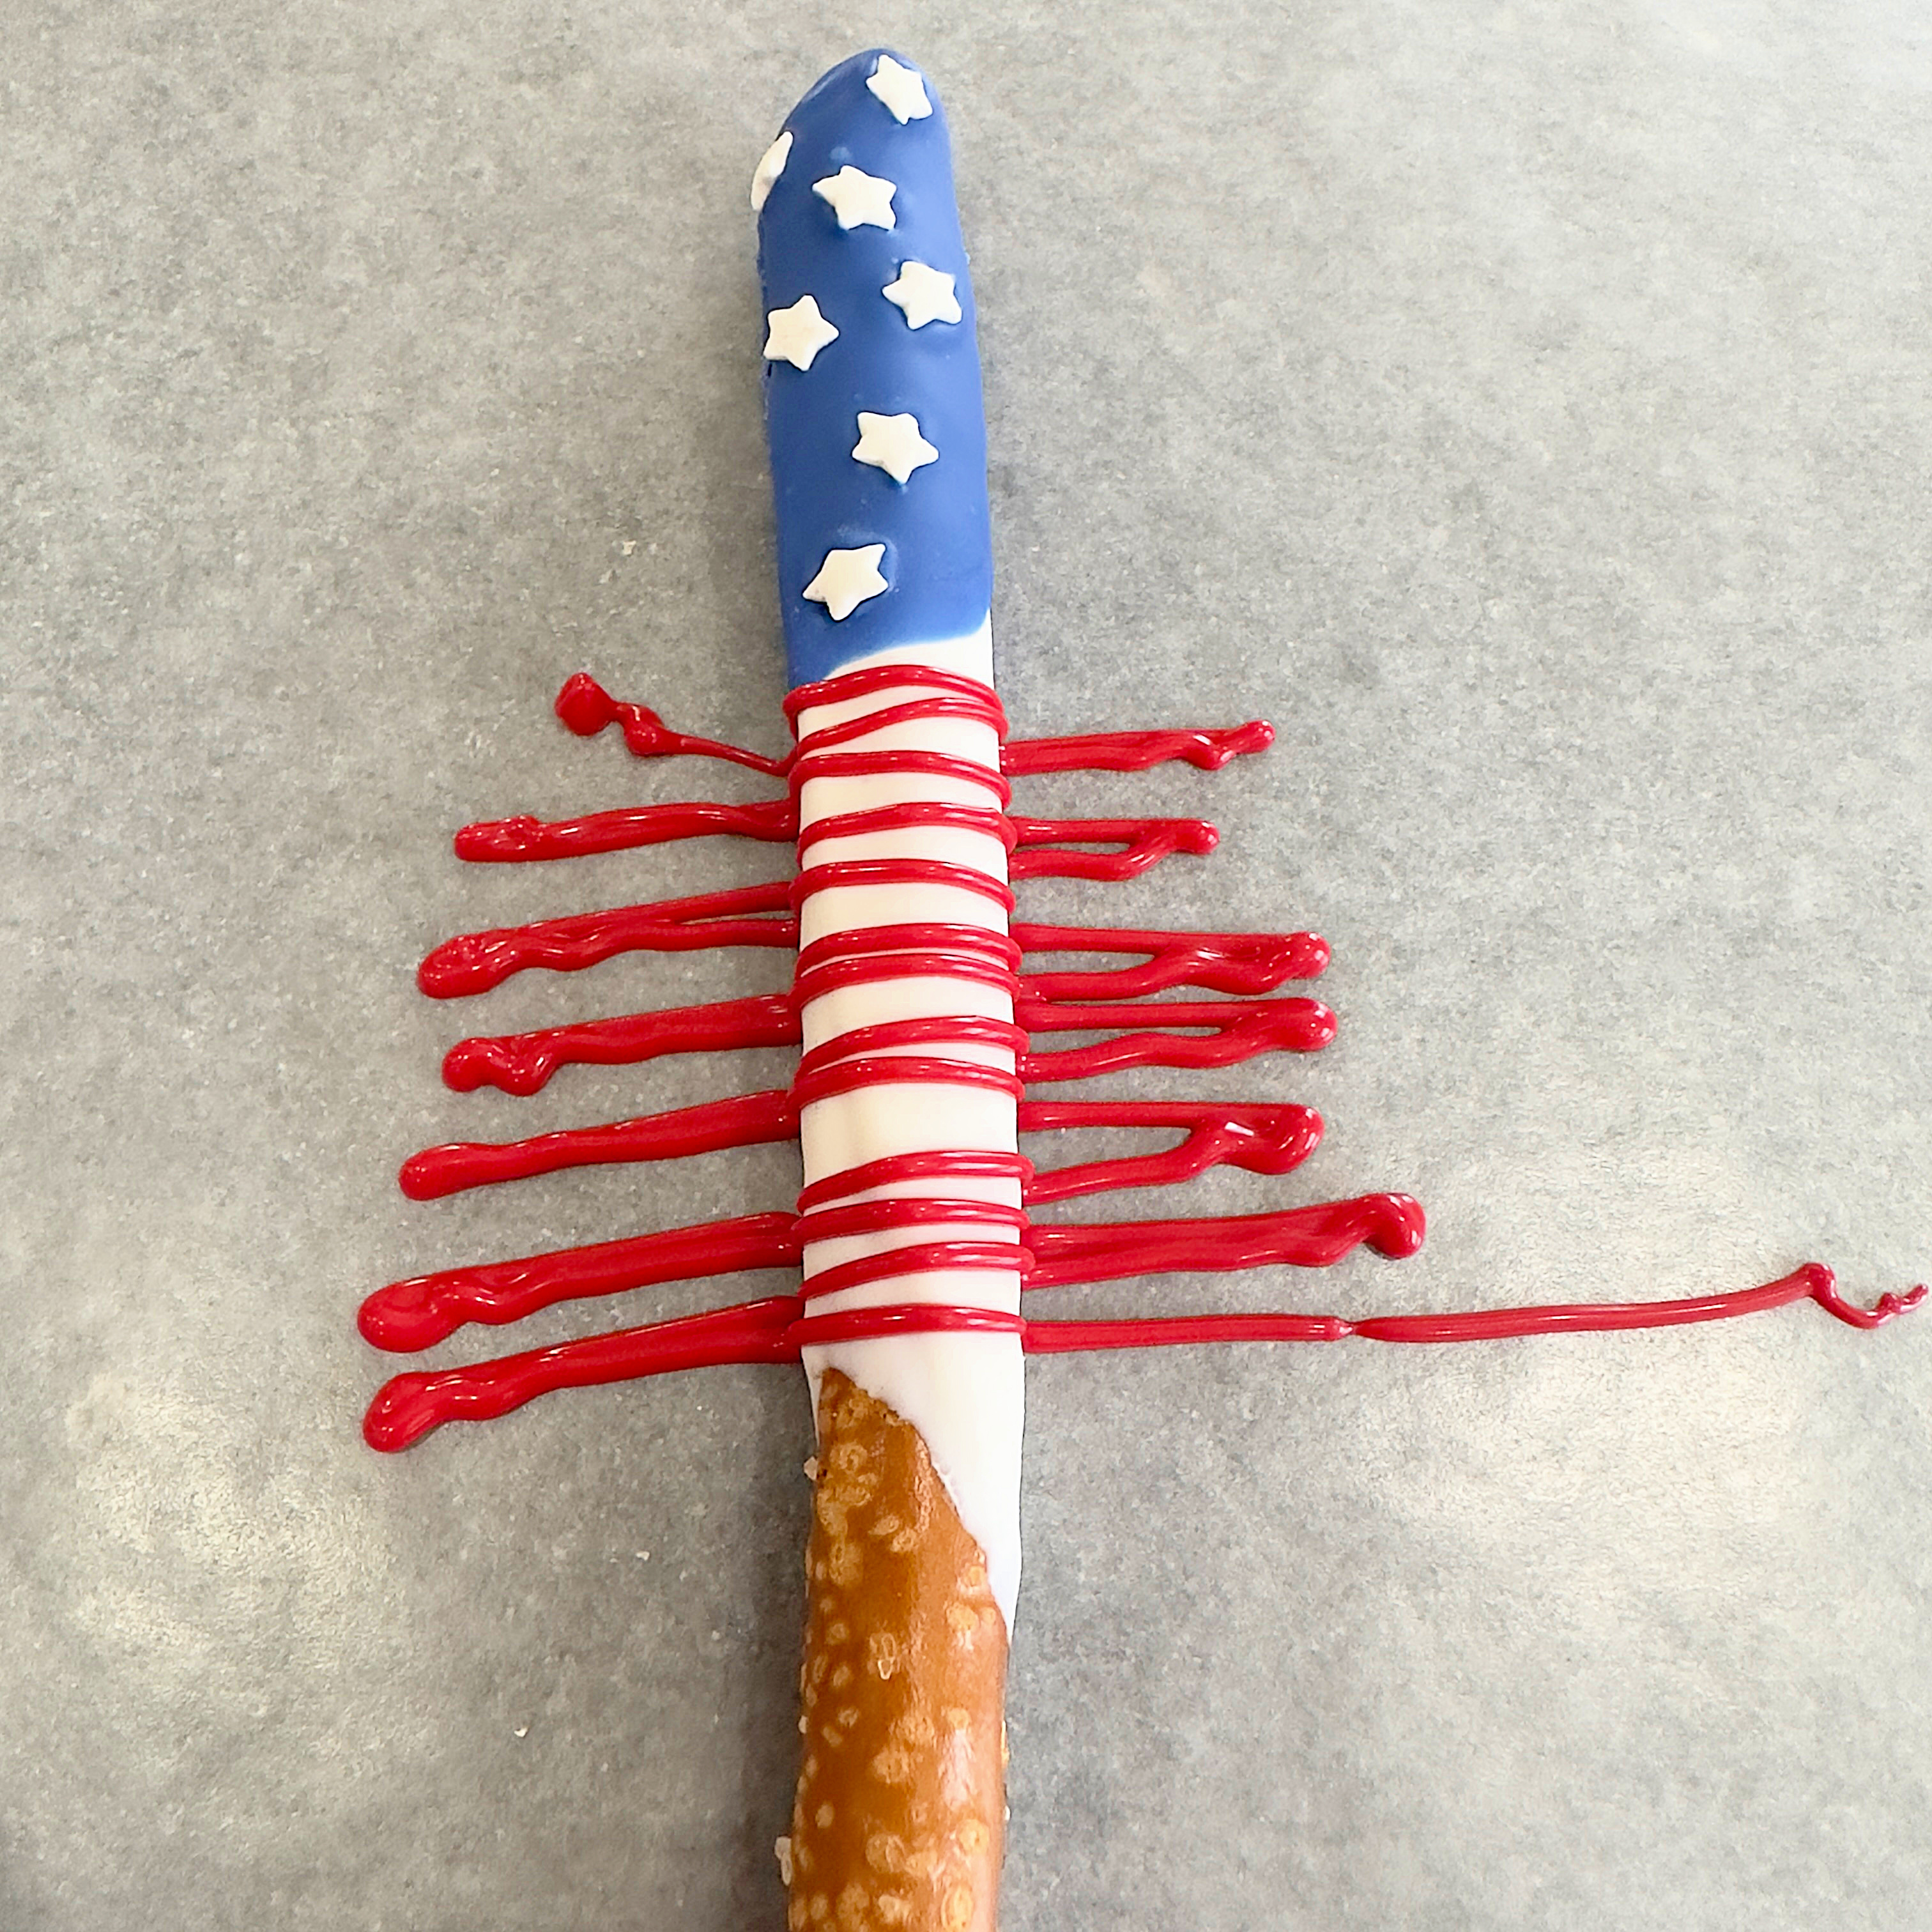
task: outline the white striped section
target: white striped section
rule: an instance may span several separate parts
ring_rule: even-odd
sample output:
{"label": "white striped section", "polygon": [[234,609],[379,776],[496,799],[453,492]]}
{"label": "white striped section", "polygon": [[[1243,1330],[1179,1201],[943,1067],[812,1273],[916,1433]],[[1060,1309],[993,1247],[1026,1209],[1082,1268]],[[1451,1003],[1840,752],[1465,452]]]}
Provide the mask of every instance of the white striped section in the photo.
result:
{"label": "white striped section", "polygon": [[[992,1589],[1012,1630],[1021,1566],[1018,1498],[1024,1402],[1022,1350],[1018,1335],[931,1332],[812,1347],[804,1352],[814,1410],[823,1370],[836,1366],[918,1428],[965,1527],[986,1552]],[[801,1112],[800,1138],[806,1184],[888,1155],[929,1150],[1016,1150],[1016,1106],[1006,1094],[937,1082],[883,1084],[815,1102]],[[918,955],[908,952],[905,975],[815,998],[801,1015],[807,1051],[857,1028],[901,1018],[974,1015],[1011,1021],[1012,1001],[994,988],[918,968]],[[1003,908],[982,894],[942,885],[834,887],[813,893],[800,910],[800,946],[827,934],[877,926],[934,922],[1006,931]],[[981,807],[998,803],[992,793],[967,781],[917,774],[810,780],[800,788],[800,831],[825,818],[890,804],[941,800]],[[822,1298],[812,1312],[922,1300],[1018,1311],[1018,1271],[953,1270],[909,1274]],[[1006,852],[998,838],[941,828],[920,828],[819,842],[807,854],[808,866],[872,858],[931,858],[964,865],[1004,880]],[[890,726],[838,746],[842,753],[917,748],[971,760],[998,773],[999,745],[990,728],[956,719],[934,718]],[[808,1244],[803,1252],[806,1277],[856,1257],[945,1238],[1011,1243],[1008,1222],[902,1229]],[[968,638],[887,651],[844,669],[897,663],[944,669],[992,685],[990,626]],[[944,1177],[872,1190],[850,1200],[927,1195],[1018,1205],[1018,1184],[1010,1181]],[[804,711],[798,722],[801,737],[926,694],[904,688]],[[1013,1070],[1010,1052],[944,1043],[900,1052]]]}

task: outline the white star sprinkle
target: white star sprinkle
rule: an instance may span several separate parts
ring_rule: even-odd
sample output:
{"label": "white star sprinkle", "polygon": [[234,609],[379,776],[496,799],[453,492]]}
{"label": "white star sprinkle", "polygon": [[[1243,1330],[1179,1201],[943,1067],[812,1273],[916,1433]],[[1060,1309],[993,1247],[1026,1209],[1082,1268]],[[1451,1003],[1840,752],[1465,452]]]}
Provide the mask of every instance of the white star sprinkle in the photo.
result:
{"label": "white star sprinkle", "polygon": [[866,224],[890,230],[897,223],[891,204],[896,184],[847,164],[836,175],[814,182],[814,192],[833,207],[841,229],[846,231]]}
{"label": "white star sprinkle", "polygon": [[934,112],[920,74],[882,53],[866,86],[902,125],[910,120],[926,118]]}
{"label": "white star sprinkle", "polygon": [[889,586],[878,567],[884,554],[885,544],[877,543],[852,549],[830,549],[818,574],[801,593],[806,598],[824,603],[833,621],[844,621],[860,604],[884,592]]}
{"label": "white star sprinkle", "polygon": [[898,278],[884,289],[884,296],[902,310],[908,327],[916,329],[935,320],[957,324],[963,314],[955,292],[956,277],[910,260],[903,263]]}
{"label": "white star sprinkle", "polygon": [[860,411],[856,416],[860,439],[851,453],[857,461],[884,470],[901,485],[904,485],[916,468],[937,460],[940,452],[922,435],[916,418],[911,412],[890,415]]}
{"label": "white star sprinkle", "polygon": [[807,293],[790,307],[768,312],[768,336],[763,351],[766,360],[787,360],[802,371],[808,370],[818,353],[838,336],[839,331],[823,316],[813,296]]}
{"label": "white star sprinkle", "polygon": [[761,158],[754,171],[751,185],[751,205],[754,213],[761,211],[774,185],[782,174],[794,141],[791,132],[785,130],[775,140]]}

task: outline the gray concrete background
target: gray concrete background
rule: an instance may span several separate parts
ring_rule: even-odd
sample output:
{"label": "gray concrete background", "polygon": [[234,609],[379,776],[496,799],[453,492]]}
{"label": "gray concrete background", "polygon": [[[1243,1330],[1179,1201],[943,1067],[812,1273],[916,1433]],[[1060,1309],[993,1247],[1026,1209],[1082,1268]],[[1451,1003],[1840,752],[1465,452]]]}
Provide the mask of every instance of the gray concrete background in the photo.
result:
{"label": "gray concrete background", "polygon": [[[358,1298],[391,1276],[783,1202],[785,1150],[560,1178],[412,1207],[392,1173],[416,1146],[611,1118],[775,1077],[774,1057],[568,1075],[531,1102],[446,1094],[436,1060],[456,1036],[776,984],[775,958],[632,961],[442,1010],[414,992],[414,962],[452,931],[770,874],[771,856],[705,845],[521,870],[459,867],[447,837],[467,818],[759,788],[566,738],[546,706],[580,665],[700,730],[781,742],[747,176],[790,100],[835,58],[888,40],[928,68],[950,104],[985,328],[1006,700],[1023,730],[1272,716],[1278,748],[1227,774],[1030,784],[1029,800],[1209,812],[1222,850],[1127,890],[1029,889],[1032,913],[1322,929],[1343,1036],[1324,1056],[1132,1087],[1304,1097],[1328,1115],[1328,1144],[1294,1178],[1216,1177],[1190,1204],[1221,1211],[1402,1186],[1430,1206],[1430,1244],[1411,1263],[1070,1294],[1063,1310],[1222,1305],[1401,1310],[1743,1287],[1817,1256],[1866,1300],[1930,1269],[1927,285],[1932,40],[1915,6],[1770,0],[908,6],[51,4],[0,3],[0,596],[7,955],[0,1247],[9,1336],[0,1412],[0,1927],[10,1932],[195,1928],[778,1928],[808,1416],[796,1378],[749,1370],[557,1399],[384,1461],[355,1432],[385,1366],[352,1333]],[[1932,1728],[1932,1319],[1861,1337],[1805,1308],[1724,1328],[1412,1352],[1360,1346],[1046,1362],[1034,1372],[1006,1923],[1051,1928],[1913,1928],[1925,1923]],[[608,1324],[559,1310],[502,1346]],[[670,1288],[630,1298],[628,1320],[692,1305]]]}

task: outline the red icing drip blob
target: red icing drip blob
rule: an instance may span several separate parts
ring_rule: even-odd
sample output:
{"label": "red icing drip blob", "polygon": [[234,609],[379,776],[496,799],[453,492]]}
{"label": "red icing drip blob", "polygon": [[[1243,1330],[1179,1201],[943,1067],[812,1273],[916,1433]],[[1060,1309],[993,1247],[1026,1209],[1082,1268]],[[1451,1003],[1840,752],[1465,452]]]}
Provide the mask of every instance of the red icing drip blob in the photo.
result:
{"label": "red icing drip blob", "polygon": [[640,705],[615,700],[586,673],[578,673],[566,681],[555,703],[556,712],[572,732],[580,736],[593,736],[614,722],[619,724],[627,748],[637,757],[700,756],[735,763],[771,776],[782,773],[786,763],[736,746],[672,730],[652,710]]}
{"label": "red icing drip blob", "polygon": [[[1016,1022],[960,1018],[887,1021],[848,1032],[803,1057],[792,1086],[508,1143],[460,1143],[424,1150],[403,1166],[404,1191],[418,1199],[580,1166],[671,1159],[793,1137],[803,1107],[881,1082],[983,1086],[1014,1096],[1022,1133],[1126,1129],[1178,1136],[1166,1149],[1036,1169],[1026,1156],[963,1150],[897,1154],[824,1178],[800,1194],[796,1213],[762,1213],[419,1276],[378,1290],[361,1312],[364,1337],[390,1352],[428,1348],[470,1324],[505,1324],[560,1302],[800,1263],[806,1244],[908,1228],[921,1240],[813,1271],[794,1292],[472,1364],[394,1377],[370,1406],[364,1433],[378,1449],[401,1449],[447,1420],[500,1416],[548,1391],[723,1364],[796,1361],[805,1346],[884,1334],[935,1330],[1017,1333],[1033,1354],[1248,1341],[1438,1342],[1673,1325],[1741,1316],[1809,1298],[1848,1324],[1875,1328],[1922,1303],[1923,1286],[1862,1310],[1838,1295],[1830,1270],[1813,1262],[1762,1288],[1689,1299],[1378,1316],[1209,1314],[1114,1321],[1036,1320],[980,1308],[913,1302],[814,1314],[823,1296],[920,1268],[1018,1272],[1028,1292],[1130,1276],[1333,1264],[1360,1246],[1392,1258],[1414,1252],[1424,1234],[1420,1204],[1387,1192],[1251,1216],[1031,1225],[1024,1210],[951,1195],[860,1198],[905,1182],[1016,1181],[1028,1205],[1180,1182],[1216,1166],[1285,1174],[1319,1144],[1320,1115],[1294,1103],[1047,1100],[1024,1097],[1024,1082],[1048,1083],[1143,1066],[1221,1067],[1267,1052],[1316,1051],[1334,1036],[1335,1016],[1318,1000],[1266,996],[1325,969],[1328,947],[1314,934],[1206,933],[1017,923],[1010,940],[976,926],[915,922],[835,934],[803,949],[791,992],[461,1040],[444,1061],[449,1085],[531,1094],[569,1064],[638,1064],[668,1054],[798,1046],[800,1010],[829,992],[920,974],[980,983],[1011,997]],[[792,692],[786,713],[885,695],[885,706],[816,732],[782,759],[679,732],[580,674],[565,685],[556,709],[572,732],[589,737],[616,723],[634,755],[719,758],[787,782],[785,796],[741,806],[707,801],[637,807],[548,824],[525,816],[465,827],[456,850],[476,862],[532,862],[724,834],[774,843],[797,838],[800,788],[818,778],[930,776],[977,789],[984,805],[928,800],[850,812],[806,829],[794,880],[574,915],[451,939],[423,962],[418,982],[438,999],[480,994],[529,969],[573,973],[628,952],[796,945],[800,911],[816,892],[881,886],[962,889],[1010,911],[1012,892],[995,877],[948,860],[812,859],[826,841],[920,828],[998,838],[1008,850],[1010,877],[1130,880],[1168,856],[1212,851],[1214,828],[1196,819],[1009,818],[1009,776],[1078,770],[1132,772],[1175,760],[1211,771],[1272,741],[1268,725],[1009,741],[997,696],[974,680],[936,670],[880,666]],[[932,752],[851,748],[889,725],[944,718],[989,730],[1000,743],[998,769]],[[1021,971],[1024,960],[1058,954],[1121,956],[1119,965]],[[1011,1056],[1014,1071],[946,1056],[946,1048]],[[1102,1036],[1076,1048],[1040,1047],[1040,1036],[1071,1031]],[[1132,1004],[1179,988],[1226,997]]]}

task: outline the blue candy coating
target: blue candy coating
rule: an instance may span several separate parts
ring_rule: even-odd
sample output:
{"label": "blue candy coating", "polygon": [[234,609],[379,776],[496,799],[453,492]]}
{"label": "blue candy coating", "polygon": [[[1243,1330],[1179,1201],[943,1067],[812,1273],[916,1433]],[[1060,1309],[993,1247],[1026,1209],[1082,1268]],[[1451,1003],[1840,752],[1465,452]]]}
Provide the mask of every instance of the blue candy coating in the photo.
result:
{"label": "blue candy coating", "polygon": [[[828,72],[805,94],[784,123],[793,146],[760,214],[760,269],[766,312],[790,308],[808,293],[839,334],[802,371],[782,359],[763,364],[776,514],[778,582],[791,683],[813,682],[888,646],[958,637],[974,632],[989,613],[992,574],[983,410],[974,303],[955,200],[946,118],[928,81],[932,114],[902,124],[867,86],[884,49],[856,55]],[[890,586],[838,622],[803,593],[831,549],[885,544],[880,569]],[[853,457],[859,412],[912,413],[940,458],[915,470],[906,484]],[[835,210],[812,187],[848,165],[893,182],[895,227],[840,229]],[[882,292],[909,260],[953,275],[962,320],[913,327]]]}

